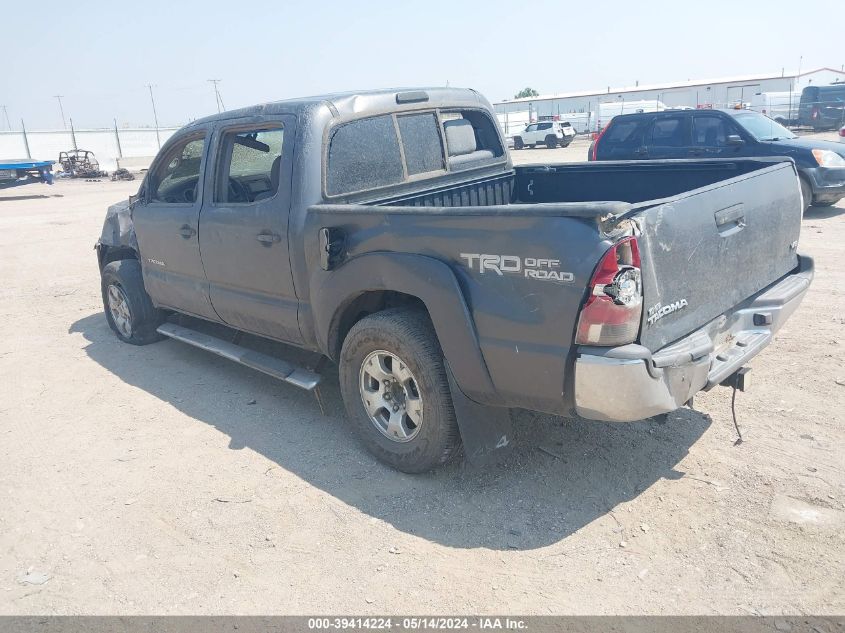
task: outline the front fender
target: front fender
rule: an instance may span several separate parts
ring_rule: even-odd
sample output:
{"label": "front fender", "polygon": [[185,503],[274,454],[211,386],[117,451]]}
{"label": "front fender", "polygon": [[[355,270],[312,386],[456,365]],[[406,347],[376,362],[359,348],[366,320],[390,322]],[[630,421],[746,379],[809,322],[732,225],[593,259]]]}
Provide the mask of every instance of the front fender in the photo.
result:
{"label": "front fender", "polygon": [[338,268],[328,271],[317,269],[311,277],[311,300],[317,341],[323,352],[330,356],[335,348],[336,326],[343,308],[363,293],[370,291],[396,291],[416,297],[424,303],[432,321],[445,357],[459,387],[470,398],[483,404],[496,404],[496,393],[480,348],[476,331],[462,292],[455,276],[448,265],[439,260],[421,255],[383,252],[362,255],[346,261]]}

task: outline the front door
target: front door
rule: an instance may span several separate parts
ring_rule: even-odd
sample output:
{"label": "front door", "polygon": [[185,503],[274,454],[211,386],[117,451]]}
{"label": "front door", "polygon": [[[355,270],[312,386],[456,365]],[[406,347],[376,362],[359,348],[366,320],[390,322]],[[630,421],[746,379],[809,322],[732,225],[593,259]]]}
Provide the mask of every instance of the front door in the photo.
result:
{"label": "front door", "polygon": [[203,171],[206,160],[207,128],[198,128],[171,140],[153,163],[147,177],[142,194],[132,213],[133,224],[138,243],[145,288],[157,305],[216,320],[210,301],[199,249],[198,223],[203,193]]}
{"label": "front door", "polygon": [[692,121],[692,145],[689,151],[689,157],[716,158],[728,158],[747,155],[746,145],[730,145],[727,138],[732,135],[742,136],[734,124],[727,117],[716,114],[696,113]]}
{"label": "front door", "polygon": [[200,215],[200,240],[202,260],[210,287],[211,302],[217,314],[228,324],[239,329],[289,342],[301,342],[297,319],[298,302],[294,291],[288,249],[288,223],[291,189],[292,156],[295,137],[295,117],[290,115],[228,121],[214,136],[214,164],[206,180],[209,192]]}

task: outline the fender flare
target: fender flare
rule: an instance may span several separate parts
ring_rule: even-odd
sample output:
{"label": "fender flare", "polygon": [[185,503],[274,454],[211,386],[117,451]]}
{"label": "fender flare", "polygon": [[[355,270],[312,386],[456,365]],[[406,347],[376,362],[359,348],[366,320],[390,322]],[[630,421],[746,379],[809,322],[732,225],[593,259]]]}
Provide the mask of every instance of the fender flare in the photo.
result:
{"label": "fender flare", "polygon": [[457,279],[448,265],[434,258],[413,254],[379,252],[358,256],[329,271],[317,269],[311,277],[311,303],[318,346],[330,357],[336,347],[334,340],[338,319],[344,308],[357,297],[369,291],[393,291],[405,293],[421,300],[428,311],[445,357],[459,387],[467,396],[479,402],[494,404],[495,389],[481,351],[476,330]]}

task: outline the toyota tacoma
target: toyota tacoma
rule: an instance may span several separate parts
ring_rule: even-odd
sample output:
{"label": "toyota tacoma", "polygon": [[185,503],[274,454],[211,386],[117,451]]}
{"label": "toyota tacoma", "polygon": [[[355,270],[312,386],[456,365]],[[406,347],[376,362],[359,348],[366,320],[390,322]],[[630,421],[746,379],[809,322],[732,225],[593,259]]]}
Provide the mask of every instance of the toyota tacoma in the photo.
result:
{"label": "toyota tacoma", "polygon": [[519,408],[624,423],[663,414],[688,404],[696,393],[732,380],[769,342],[803,298],[812,278],[813,261],[797,252],[803,202],[795,163],[789,158],[737,158],[512,166],[489,102],[472,89],[376,90],[276,102],[223,113],[190,123],[166,141],[134,197],[109,208],[97,250],[106,320],[119,339],[138,346],[168,337],[197,346],[306,389],[318,390],[320,365],[282,355],[293,346],[338,364],[341,390],[349,418],[365,446],[387,464],[409,473],[441,466],[462,452],[481,461],[512,445],[508,409]]}

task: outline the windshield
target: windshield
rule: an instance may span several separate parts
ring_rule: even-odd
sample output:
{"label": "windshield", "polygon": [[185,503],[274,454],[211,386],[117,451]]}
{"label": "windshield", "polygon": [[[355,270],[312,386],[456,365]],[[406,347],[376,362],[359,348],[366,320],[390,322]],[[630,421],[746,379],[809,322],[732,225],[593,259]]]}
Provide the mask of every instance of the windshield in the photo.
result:
{"label": "windshield", "polygon": [[758,141],[773,141],[797,138],[793,133],[778,123],[764,115],[753,112],[745,112],[735,115],[735,120]]}

